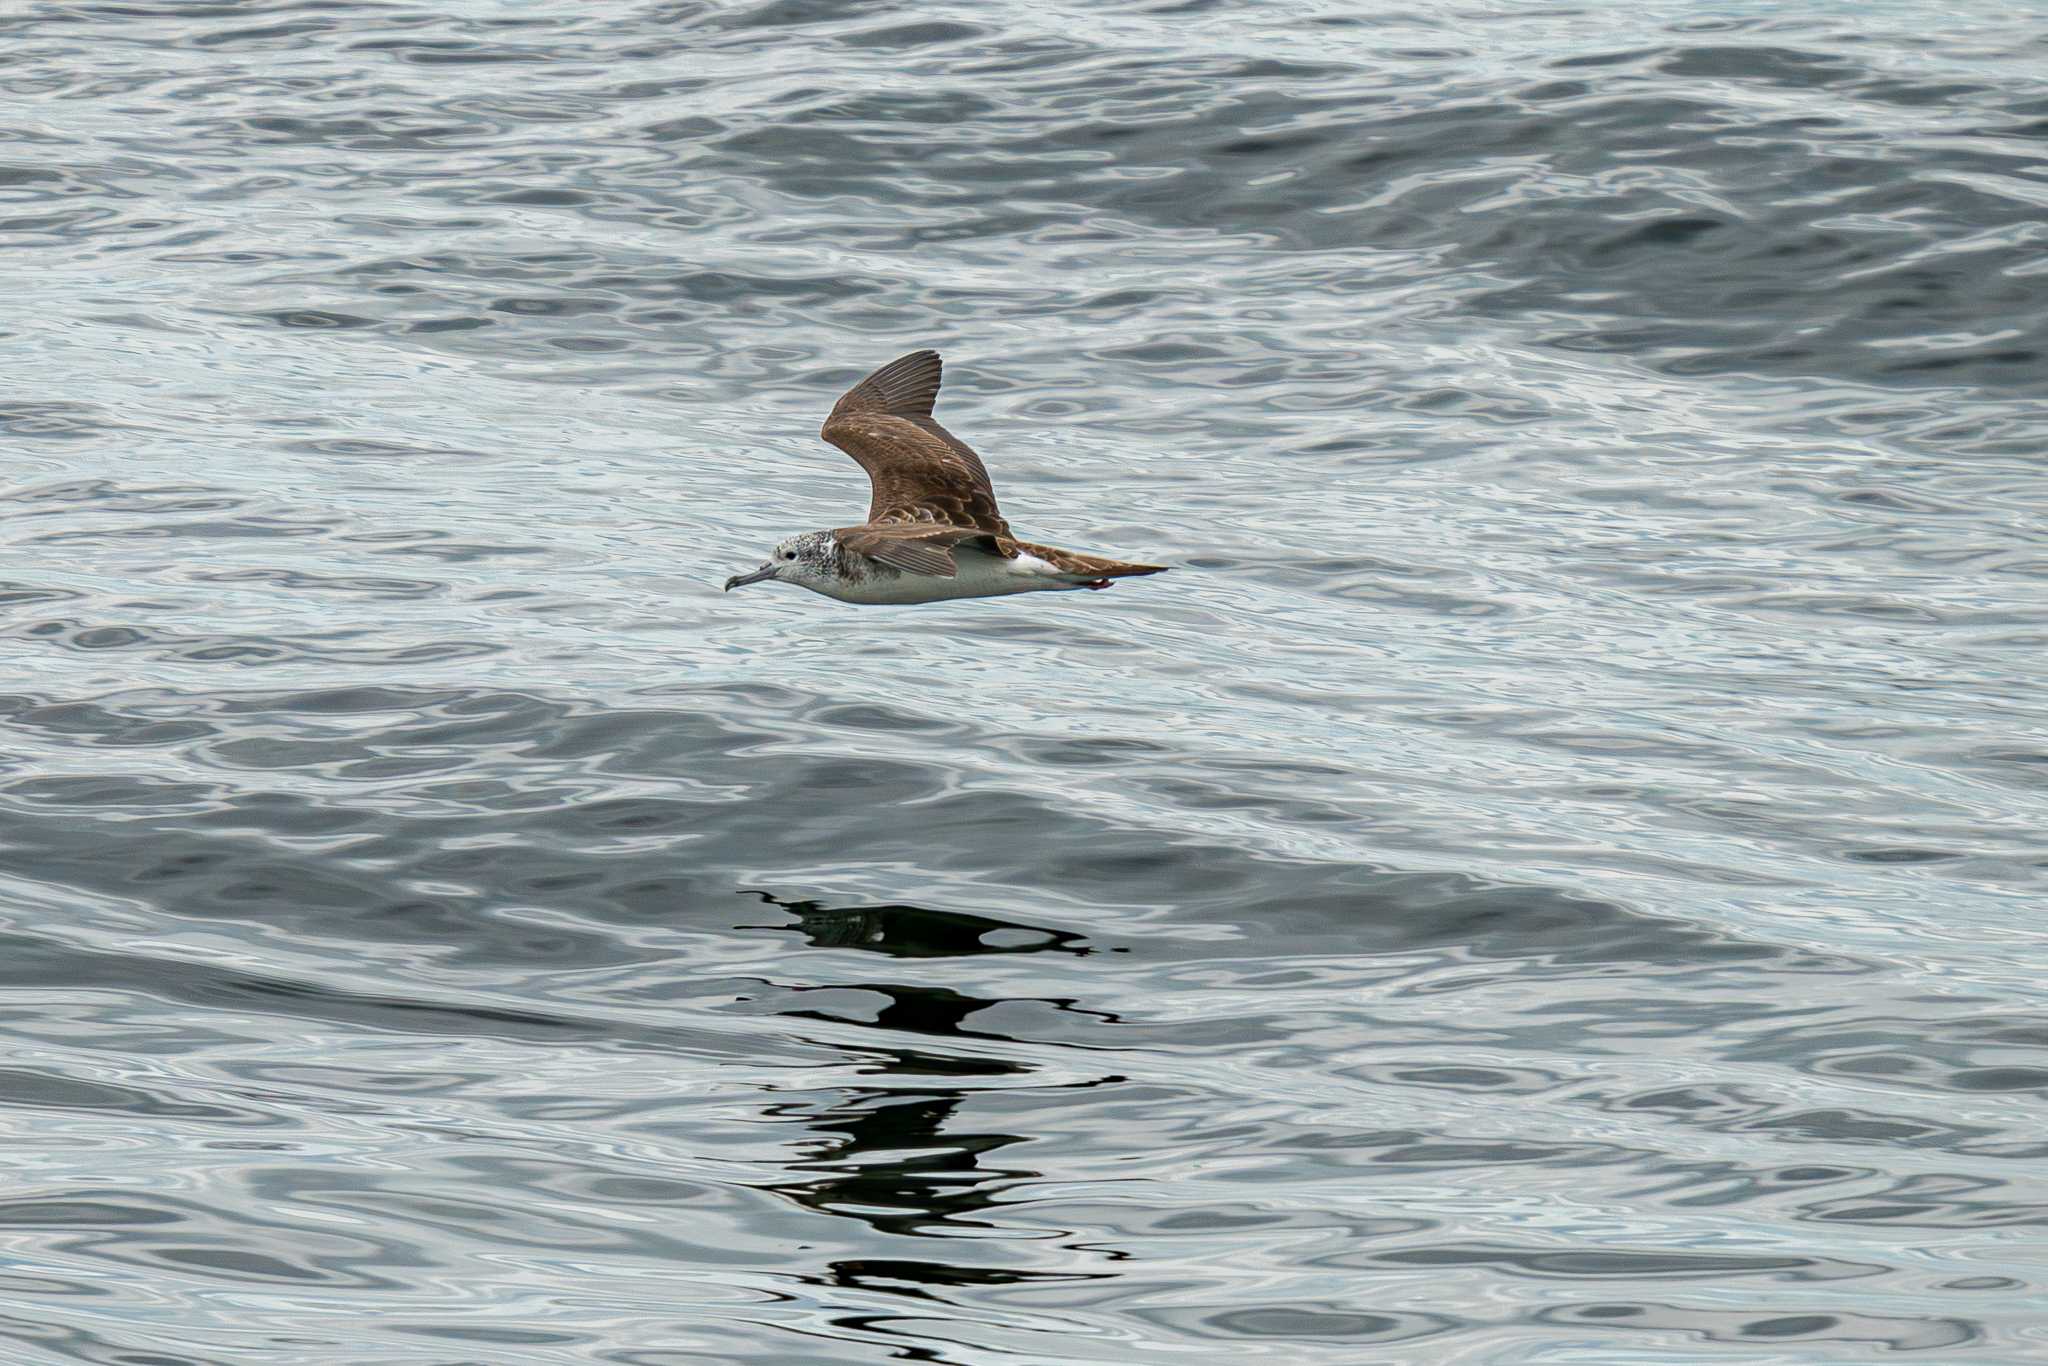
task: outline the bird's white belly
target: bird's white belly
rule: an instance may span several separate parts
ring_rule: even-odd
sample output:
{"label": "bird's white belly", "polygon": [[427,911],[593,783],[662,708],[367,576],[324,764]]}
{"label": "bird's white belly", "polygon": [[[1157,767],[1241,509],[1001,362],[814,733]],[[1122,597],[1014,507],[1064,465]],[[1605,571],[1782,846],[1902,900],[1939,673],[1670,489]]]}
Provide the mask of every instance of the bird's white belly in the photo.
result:
{"label": "bird's white belly", "polygon": [[866,564],[867,573],[859,580],[839,580],[830,595],[845,601],[867,604],[913,604],[953,599],[1004,595],[1024,592],[1078,588],[1077,582],[1054,569],[1049,563],[1025,553],[1011,559],[986,554],[963,546],[955,551],[956,573],[953,578],[903,573],[873,562]]}

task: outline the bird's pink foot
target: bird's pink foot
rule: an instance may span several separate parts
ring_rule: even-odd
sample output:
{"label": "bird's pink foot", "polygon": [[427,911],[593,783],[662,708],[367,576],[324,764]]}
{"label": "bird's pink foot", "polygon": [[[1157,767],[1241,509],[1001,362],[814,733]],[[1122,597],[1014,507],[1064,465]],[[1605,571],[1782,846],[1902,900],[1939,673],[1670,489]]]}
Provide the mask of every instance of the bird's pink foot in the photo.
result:
{"label": "bird's pink foot", "polygon": [[1110,588],[1114,584],[1112,580],[1106,578],[1084,581],[1083,586],[1089,589],[1097,590]]}

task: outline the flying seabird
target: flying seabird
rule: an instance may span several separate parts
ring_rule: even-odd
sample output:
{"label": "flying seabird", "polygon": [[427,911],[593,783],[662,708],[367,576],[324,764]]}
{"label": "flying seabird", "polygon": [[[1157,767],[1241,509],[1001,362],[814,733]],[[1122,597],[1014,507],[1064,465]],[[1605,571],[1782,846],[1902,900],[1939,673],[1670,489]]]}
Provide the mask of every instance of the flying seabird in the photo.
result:
{"label": "flying seabird", "polygon": [[922,350],[899,358],[869,375],[838,399],[820,436],[849,455],[869,473],[873,496],[865,524],[805,533],[780,542],[760,569],[727,579],[725,589],[768,580],[790,583],[839,600],[858,604],[906,604],[1037,591],[1109,588],[1115,578],[1161,573],[1165,566],[1131,563],[1020,541],[999,511],[988,475],[978,455],[932,417],[943,365],[937,351]]}

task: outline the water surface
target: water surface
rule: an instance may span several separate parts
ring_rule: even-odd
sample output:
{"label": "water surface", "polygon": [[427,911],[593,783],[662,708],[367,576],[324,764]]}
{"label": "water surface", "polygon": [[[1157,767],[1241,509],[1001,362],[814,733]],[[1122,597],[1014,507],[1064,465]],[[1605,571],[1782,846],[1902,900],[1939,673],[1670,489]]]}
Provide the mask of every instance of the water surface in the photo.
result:
{"label": "water surface", "polygon": [[[2048,1355],[2048,991],[2038,917],[2048,859],[2048,482],[2042,475],[2048,21],[1993,7],[1491,6],[749,3],[159,3],[18,5],[0,24],[0,235],[11,269],[1,316],[0,1095],[5,1356],[34,1363],[1359,1362],[2024,1362]],[[834,396],[867,369],[922,345],[948,356],[941,417],[982,449],[1020,533],[1177,567],[1110,592],[860,611],[787,590],[716,591],[782,535],[856,518],[865,483],[814,431]]]}

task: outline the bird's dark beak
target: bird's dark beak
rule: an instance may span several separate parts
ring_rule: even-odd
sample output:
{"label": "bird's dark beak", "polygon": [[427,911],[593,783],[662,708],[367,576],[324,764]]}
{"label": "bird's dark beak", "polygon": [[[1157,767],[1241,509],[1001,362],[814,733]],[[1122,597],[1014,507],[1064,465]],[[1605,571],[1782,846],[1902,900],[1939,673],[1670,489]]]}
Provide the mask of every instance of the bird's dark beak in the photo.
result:
{"label": "bird's dark beak", "polygon": [[776,578],[777,566],[771,562],[751,573],[731,577],[724,583],[724,591],[730,592],[734,588]]}

